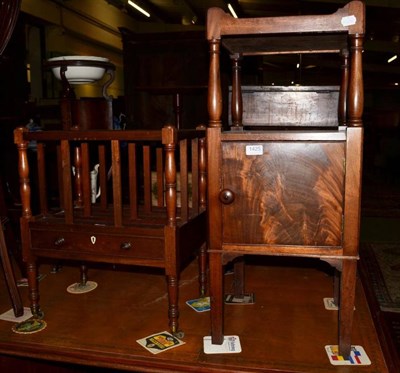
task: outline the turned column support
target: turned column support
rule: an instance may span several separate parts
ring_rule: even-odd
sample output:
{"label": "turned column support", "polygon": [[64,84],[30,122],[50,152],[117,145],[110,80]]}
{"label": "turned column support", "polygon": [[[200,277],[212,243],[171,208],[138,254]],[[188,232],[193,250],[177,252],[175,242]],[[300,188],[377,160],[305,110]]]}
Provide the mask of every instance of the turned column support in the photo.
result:
{"label": "turned column support", "polygon": [[20,187],[20,191],[22,210],[22,218],[29,220],[32,216],[31,205],[31,190],[29,176],[29,165],[27,151],[29,142],[23,139],[23,133],[29,131],[25,128],[19,127],[14,132],[14,143],[16,144],[18,151],[18,168]]}
{"label": "turned column support", "polygon": [[347,124],[347,101],[348,97],[349,77],[349,53],[348,49],[343,49],[341,52],[342,63],[341,68],[342,72],[341,77],[341,83],[339,95],[339,101],[338,114],[339,126],[343,126]]}
{"label": "turned column support", "polygon": [[167,225],[171,227],[176,227],[176,217],[177,195],[176,186],[177,188],[176,170],[176,166],[174,154],[176,148],[177,140],[177,132],[175,127],[171,125],[166,125],[162,130],[162,141],[164,146],[165,154],[165,176],[166,198],[167,221]]}
{"label": "turned column support", "polygon": [[213,39],[209,41],[210,63],[209,72],[208,99],[209,127],[222,127],[221,117],[222,115],[222,97],[221,88],[220,65],[220,39]]}
{"label": "turned column support", "polygon": [[234,54],[230,56],[232,63],[232,88],[231,105],[231,109],[232,127],[236,128],[238,127],[242,127],[243,107],[242,97],[241,80],[241,64],[240,66],[241,54]]}
{"label": "turned column support", "polygon": [[349,36],[350,40],[351,61],[350,64],[350,77],[348,97],[348,125],[352,127],[362,127],[362,117],[364,105],[364,93],[362,69],[362,60],[363,44],[364,34],[355,34]]}
{"label": "turned column support", "polygon": [[199,206],[201,211],[205,210],[207,201],[206,199],[207,185],[207,178],[206,155],[206,140],[204,137],[199,139]]}

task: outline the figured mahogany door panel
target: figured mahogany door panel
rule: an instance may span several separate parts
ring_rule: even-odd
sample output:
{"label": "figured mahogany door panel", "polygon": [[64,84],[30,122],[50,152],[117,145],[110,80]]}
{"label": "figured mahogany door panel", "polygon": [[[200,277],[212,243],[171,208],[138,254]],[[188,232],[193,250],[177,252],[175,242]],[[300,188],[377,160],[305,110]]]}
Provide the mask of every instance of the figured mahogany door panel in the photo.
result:
{"label": "figured mahogany door panel", "polygon": [[342,242],[342,232],[345,154],[345,142],[266,142],[262,143],[248,142],[222,142],[222,187],[223,191],[220,196],[222,206],[223,230],[223,243],[242,244],[265,244],[327,246],[340,246]]}

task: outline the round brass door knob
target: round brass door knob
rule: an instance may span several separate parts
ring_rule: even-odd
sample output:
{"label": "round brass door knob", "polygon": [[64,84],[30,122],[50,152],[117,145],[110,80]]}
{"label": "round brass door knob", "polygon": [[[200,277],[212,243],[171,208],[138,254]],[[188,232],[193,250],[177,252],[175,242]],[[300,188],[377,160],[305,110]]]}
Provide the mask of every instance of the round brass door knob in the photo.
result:
{"label": "round brass door knob", "polygon": [[220,192],[219,197],[220,201],[224,204],[230,204],[234,201],[235,197],[235,195],[231,190],[227,189],[224,189]]}

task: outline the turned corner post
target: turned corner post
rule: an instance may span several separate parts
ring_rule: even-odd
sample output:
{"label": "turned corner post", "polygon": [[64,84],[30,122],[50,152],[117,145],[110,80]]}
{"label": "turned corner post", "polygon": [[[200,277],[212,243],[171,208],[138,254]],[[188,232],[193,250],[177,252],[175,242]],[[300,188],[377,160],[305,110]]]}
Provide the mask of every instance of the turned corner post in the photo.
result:
{"label": "turned corner post", "polygon": [[14,143],[16,144],[18,151],[18,168],[20,187],[20,193],[22,208],[22,219],[28,219],[32,217],[31,204],[31,190],[29,176],[29,165],[27,152],[29,141],[24,139],[24,133],[28,132],[27,128],[19,127],[14,130]]}
{"label": "turned corner post", "polygon": [[362,127],[362,117],[364,106],[364,88],[363,83],[362,60],[363,44],[364,34],[352,34],[349,36],[350,40],[350,50],[351,54],[350,69],[350,75],[348,99],[348,125],[352,127]]}
{"label": "turned corner post", "polygon": [[177,195],[176,186],[177,188],[176,171],[175,153],[177,142],[177,129],[172,125],[166,125],[162,130],[162,142],[164,146],[165,154],[165,176],[166,198],[167,221],[167,225],[171,227],[176,226],[176,217]]}
{"label": "turned corner post", "polygon": [[341,57],[342,61],[341,68],[341,82],[339,94],[339,103],[338,112],[339,126],[343,126],[347,124],[347,102],[348,98],[349,76],[349,53],[348,49],[343,49],[341,52]]}
{"label": "turned corner post", "polygon": [[242,127],[243,107],[242,97],[241,78],[241,67],[240,65],[241,55],[237,53],[230,56],[232,63],[232,86],[231,105],[231,109],[232,127]]}
{"label": "turned corner post", "polygon": [[221,89],[220,66],[220,39],[210,39],[209,42],[210,62],[209,71],[208,98],[208,102],[209,124],[210,127],[222,127],[221,117],[222,115],[222,94]]}

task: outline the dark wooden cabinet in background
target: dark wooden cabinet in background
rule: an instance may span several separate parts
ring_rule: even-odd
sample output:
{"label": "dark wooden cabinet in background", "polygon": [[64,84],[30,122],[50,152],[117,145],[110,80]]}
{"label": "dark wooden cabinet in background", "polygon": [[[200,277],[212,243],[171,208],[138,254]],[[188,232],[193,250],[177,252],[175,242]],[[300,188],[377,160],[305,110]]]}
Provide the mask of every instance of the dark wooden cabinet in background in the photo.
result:
{"label": "dark wooden cabinet in background", "polygon": [[128,128],[159,129],[166,123],[173,123],[179,128],[194,128],[200,124],[205,124],[207,120],[206,104],[207,100],[208,58],[207,44],[203,32],[175,32],[147,34],[135,34],[126,29],[120,28],[123,42],[125,101]]}

